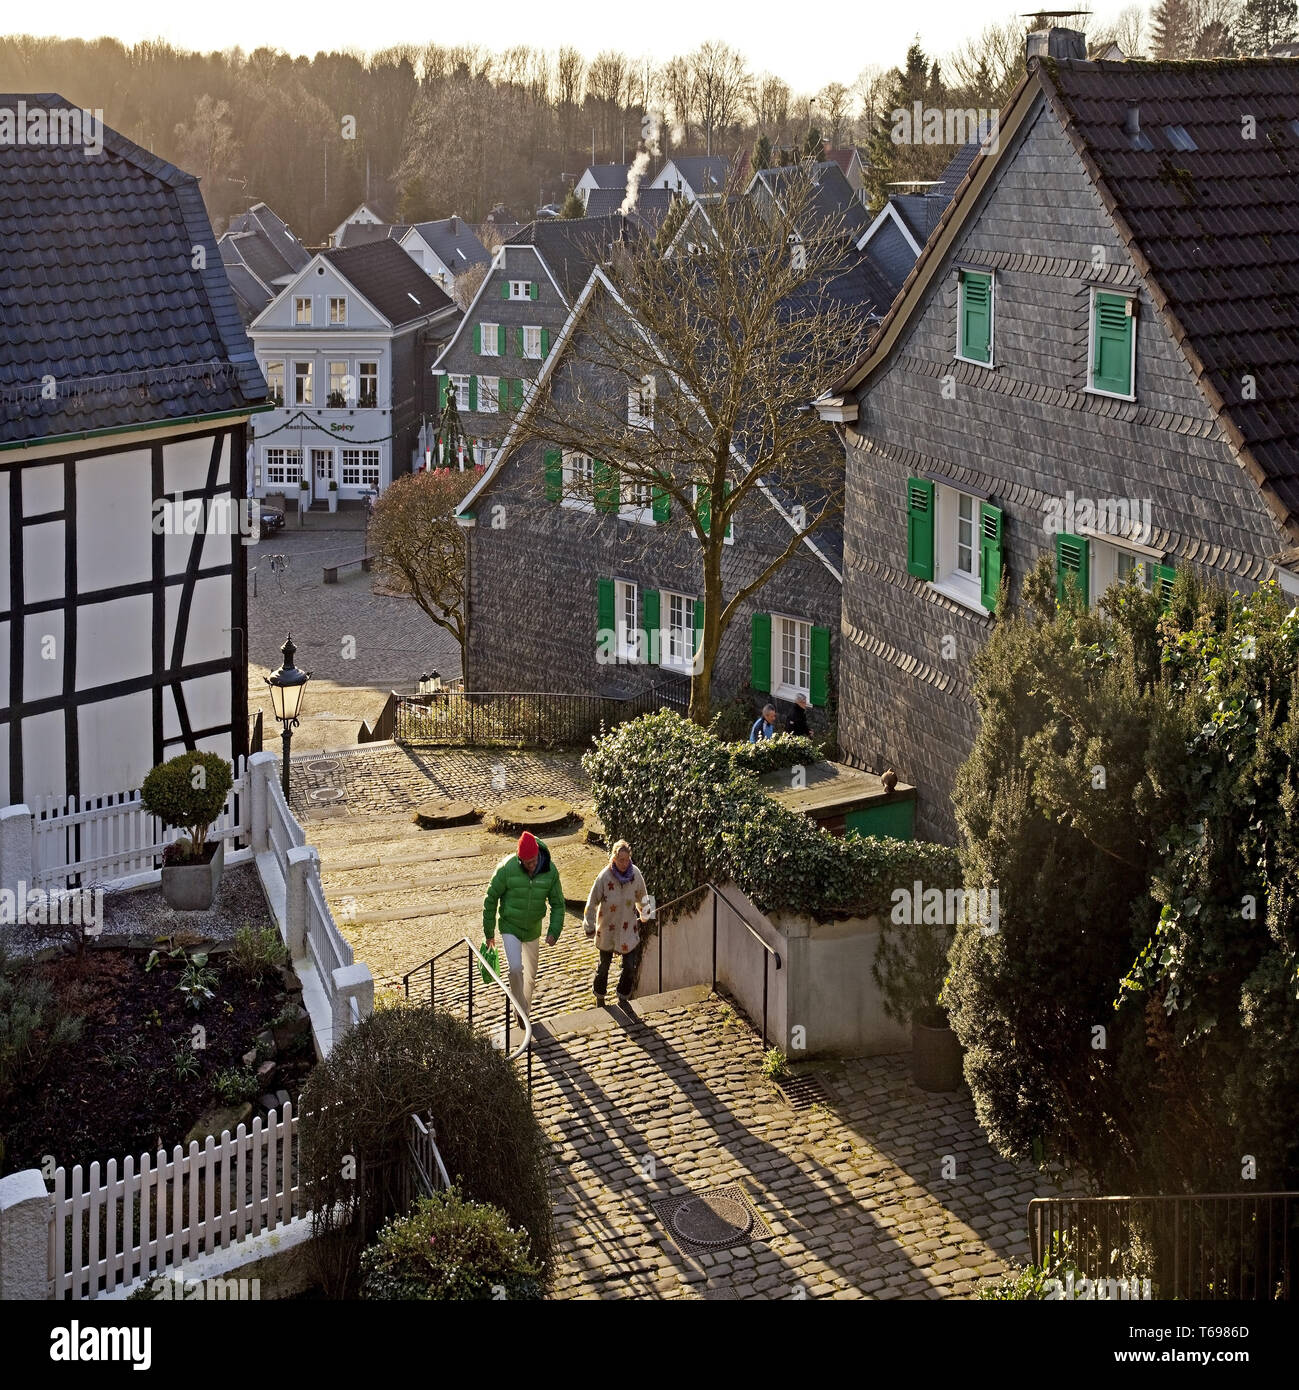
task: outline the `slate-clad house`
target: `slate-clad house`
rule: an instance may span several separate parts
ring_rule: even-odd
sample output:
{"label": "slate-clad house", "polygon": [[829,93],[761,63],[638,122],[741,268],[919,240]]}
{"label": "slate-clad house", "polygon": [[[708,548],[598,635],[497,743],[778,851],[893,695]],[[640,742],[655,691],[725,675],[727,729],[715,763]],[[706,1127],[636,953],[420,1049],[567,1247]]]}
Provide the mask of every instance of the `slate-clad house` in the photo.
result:
{"label": "slate-clad house", "polygon": [[502,417],[522,405],[526,384],[536,379],[594,265],[608,258],[615,243],[642,234],[638,223],[616,216],[542,221],[530,224],[494,255],[492,266],[454,334],[432,366],[439,415],[444,408],[448,391],[454,390],[464,433],[473,444],[474,463],[487,464],[505,437]]}
{"label": "slate-clad house", "polygon": [[[9,802],[115,793],[138,787],[150,766],[185,749],[202,748],[230,757],[245,753],[248,741],[245,588],[244,449],[250,414],[264,407],[266,389],[246,336],[195,179],[107,128],[101,153],[59,144],[0,146],[0,528],[6,555],[0,566],[0,687],[4,699],[0,778]],[[0,96],[2,108],[70,109],[58,95]]]}
{"label": "slate-clad house", "polygon": [[410,472],[428,405],[423,369],[429,344],[443,340],[460,320],[455,304],[393,240],[323,251],[315,255],[257,319],[249,330],[276,409],[259,419],[256,427],[254,492],[259,497],[280,492],[297,498],[303,478],[307,479],[306,502],[326,504],[332,480],[341,501],[360,501],[372,488],[383,492],[396,476]]}
{"label": "slate-clad house", "polygon": [[[667,160],[662,167],[647,183],[648,187],[656,189],[668,189],[691,202],[719,198],[725,191],[732,176],[733,168],[732,161],[724,156],[679,156]],[[742,177],[747,167],[747,154],[735,172],[737,178]]]}
{"label": "slate-clad house", "polygon": [[[680,502],[661,489],[639,489],[617,475],[616,460],[596,460],[549,445],[527,428],[531,395],[494,462],[467,497],[460,514],[468,536],[468,688],[629,695],[656,686],[686,703],[695,639],[704,617],[701,553]],[[714,672],[714,699],[748,695],[758,708],[767,694],[789,703],[800,690],[822,711],[832,698],[840,609],[841,560],[839,532],[826,526],[812,534],[768,581],[743,603],[723,638]],[[560,403],[580,390],[587,399],[627,400],[627,428],[654,429],[655,410],[677,386],[667,364],[649,396],[623,379],[601,384],[594,364],[607,350],[588,340],[587,314],[613,311],[622,304],[604,270],[595,268],[541,375]],[[755,580],[797,533],[795,502],[767,480],[746,499],[727,534],[722,577],[725,600]],[[865,258],[855,255],[826,291],[845,305],[888,294]],[[751,467],[736,453],[736,479]]]}
{"label": "slate-clad house", "polygon": [[969,663],[996,620],[999,578],[1018,584],[1043,553],[1052,557],[1060,590],[1074,584],[1093,603],[1116,578],[1162,589],[1184,565],[1237,588],[1266,579],[1299,532],[1299,64],[1282,59],[1197,63],[1085,62],[1081,35],[1057,29],[1029,40],[1041,53],[1003,114],[997,148],[975,159],[863,360],[818,408],[843,425],[847,458],[840,740],[866,766],[889,764],[920,789],[920,829],[941,838],[954,835],[949,789],[976,732]]}
{"label": "slate-clad house", "polygon": [[456,278],[475,265],[490,262],[491,258],[471,226],[458,215],[443,219],[413,224],[397,238],[403,250],[450,295]]}

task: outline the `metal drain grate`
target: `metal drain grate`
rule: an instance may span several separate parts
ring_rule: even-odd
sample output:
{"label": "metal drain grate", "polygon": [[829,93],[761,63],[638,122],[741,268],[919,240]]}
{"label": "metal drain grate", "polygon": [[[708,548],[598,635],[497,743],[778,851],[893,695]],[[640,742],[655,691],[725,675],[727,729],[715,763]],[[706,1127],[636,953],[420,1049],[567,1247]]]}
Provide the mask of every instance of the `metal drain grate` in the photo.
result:
{"label": "metal drain grate", "polygon": [[309,789],[308,798],[313,803],[333,803],[344,799],[345,794],[342,789],[330,787]]}
{"label": "metal drain grate", "polygon": [[789,1076],[778,1080],[777,1085],[795,1111],[809,1109],[813,1104],[829,1104],[830,1098],[819,1077],[813,1072]]}
{"label": "metal drain grate", "polygon": [[306,764],[306,770],[315,773],[333,773],[339,769],[341,762],[337,759],[317,759]]}
{"label": "metal drain grate", "polygon": [[770,1238],[770,1232],[743,1189],[736,1185],[655,1201],[652,1205],[679,1249],[687,1255],[722,1250]]}

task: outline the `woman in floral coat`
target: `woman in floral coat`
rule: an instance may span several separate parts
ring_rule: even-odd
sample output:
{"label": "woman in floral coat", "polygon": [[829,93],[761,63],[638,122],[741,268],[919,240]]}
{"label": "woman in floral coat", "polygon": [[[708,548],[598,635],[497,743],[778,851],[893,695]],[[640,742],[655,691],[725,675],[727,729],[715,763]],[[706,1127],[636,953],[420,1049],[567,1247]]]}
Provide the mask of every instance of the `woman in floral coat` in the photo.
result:
{"label": "woman in floral coat", "polygon": [[610,966],[615,953],[622,958],[617,989],[620,1004],[627,1006],[634,986],[641,950],[640,924],[652,915],[653,908],[642,874],[632,861],[630,844],[620,839],[613,847],[609,866],[600,872],[591,888],[584,914],[584,927],[587,938],[595,938],[599,954],[599,965],[592,986],[598,1006],[604,1004]]}

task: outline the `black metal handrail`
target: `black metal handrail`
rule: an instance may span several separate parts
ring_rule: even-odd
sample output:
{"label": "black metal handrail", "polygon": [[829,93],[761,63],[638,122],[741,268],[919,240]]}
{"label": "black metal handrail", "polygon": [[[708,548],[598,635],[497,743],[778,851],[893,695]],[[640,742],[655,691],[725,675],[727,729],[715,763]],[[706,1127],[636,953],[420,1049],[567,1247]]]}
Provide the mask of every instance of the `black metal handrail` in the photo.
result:
{"label": "black metal handrail", "polygon": [[[404,996],[408,1001],[411,997],[411,981],[427,968],[429,981],[429,1005],[436,1007],[436,964],[442,957],[463,949],[467,949],[467,1020],[471,1028],[474,1022],[475,966],[490,975],[489,986],[494,983],[505,995],[504,1051],[511,1062],[526,1054],[527,1092],[531,1095],[532,1081],[533,1030],[528,1013],[515,998],[508,986],[468,937],[462,937],[428,959],[402,977]],[[511,1030],[513,1018],[516,1011],[524,1029],[524,1038],[517,1048],[511,1051]]]}
{"label": "black metal handrail", "polygon": [[1293,1294],[1292,1270],[1299,1259],[1299,1192],[1206,1194],[1036,1198],[1027,1206],[1031,1262],[1041,1267],[1051,1260],[1071,1266],[1091,1280],[1129,1287],[1136,1281],[1148,1279],[1157,1299],[1291,1301]]}
{"label": "black metal handrail", "polygon": [[[773,960],[776,971],[782,969],[782,960],[779,952],[767,942],[729,896],[715,883],[707,881],[665,903],[656,903],[654,915],[657,921],[665,910],[705,890],[712,891],[712,951],[711,988],[715,991],[717,984],[717,951],[718,933],[717,902],[720,897],[764,951],[763,974],[762,1037],[764,1051],[768,1041],[769,969]],[[658,931],[658,990],[663,993],[664,934],[661,924]]]}

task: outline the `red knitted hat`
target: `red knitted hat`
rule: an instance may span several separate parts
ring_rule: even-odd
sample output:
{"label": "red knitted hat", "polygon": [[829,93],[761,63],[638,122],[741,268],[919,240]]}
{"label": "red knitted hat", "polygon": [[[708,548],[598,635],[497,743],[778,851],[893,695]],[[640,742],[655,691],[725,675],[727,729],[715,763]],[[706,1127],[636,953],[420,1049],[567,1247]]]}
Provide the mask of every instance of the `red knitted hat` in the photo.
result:
{"label": "red knitted hat", "polygon": [[533,834],[525,831],[519,838],[517,849],[518,856],[522,862],[537,856],[539,852],[538,842]]}

